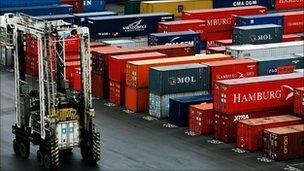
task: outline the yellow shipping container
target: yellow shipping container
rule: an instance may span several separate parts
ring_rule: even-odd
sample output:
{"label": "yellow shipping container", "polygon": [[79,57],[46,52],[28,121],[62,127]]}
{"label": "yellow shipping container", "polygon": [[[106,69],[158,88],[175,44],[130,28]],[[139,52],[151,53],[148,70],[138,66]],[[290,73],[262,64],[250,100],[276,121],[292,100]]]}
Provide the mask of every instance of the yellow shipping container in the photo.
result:
{"label": "yellow shipping container", "polygon": [[140,12],[143,13],[149,13],[164,12],[168,12],[173,14],[178,17],[180,17],[181,16],[183,11],[189,10],[202,9],[211,9],[213,6],[213,0],[163,0],[159,0],[157,1],[142,1],[140,5]]}

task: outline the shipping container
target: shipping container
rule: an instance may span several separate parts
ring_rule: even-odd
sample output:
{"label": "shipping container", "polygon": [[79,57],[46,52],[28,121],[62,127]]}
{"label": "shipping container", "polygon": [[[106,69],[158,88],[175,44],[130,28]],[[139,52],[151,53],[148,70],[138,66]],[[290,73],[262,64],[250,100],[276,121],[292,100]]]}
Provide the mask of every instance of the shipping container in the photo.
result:
{"label": "shipping container", "polygon": [[148,88],[140,88],[138,89],[133,87],[127,86],[125,88],[125,105],[126,109],[130,110],[134,112],[141,112],[148,111],[149,107],[149,92]]}
{"label": "shipping container", "polygon": [[197,63],[210,61],[223,60],[231,59],[231,57],[223,54],[214,54],[210,55],[202,55],[173,58],[163,59],[148,60],[136,61],[129,62],[127,65],[126,74],[126,85],[138,88],[143,87],[148,87],[149,85],[149,68],[152,67],[171,65],[182,64]]}
{"label": "shipping container", "polygon": [[151,14],[129,15],[117,16],[95,17],[89,17],[86,21],[86,25],[89,29],[91,38],[96,39],[108,38],[121,37],[147,36],[149,33],[153,33],[157,32],[157,26],[158,22],[169,21],[174,20],[174,16],[169,13],[155,13]]}
{"label": "shipping container", "polygon": [[218,46],[216,41],[219,40],[232,39],[232,31],[227,31],[223,32],[205,32],[201,35],[202,41],[203,39],[205,43],[206,42],[207,49],[209,47],[213,47]]}
{"label": "shipping container", "polygon": [[282,127],[273,128],[267,129],[263,131],[263,156],[277,161],[278,160],[283,160],[304,157],[304,127],[303,123],[298,125],[294,125]]}
{"label": "shipping container", "polygon": [[228,60],[222,61],[206,62],[202,63],[210,67],[211,78],[210,76],[211,82],[211,88],[210,88],[213,92],[215,82],[221,80],[235,79],[242,78],[253,77],[257,76],[257,72],[258,68],[257,63],[255,60],[247,59],[240,59],[236,60]]}
{"label": "shipping container", "polygon": [[269,9],[274,9],[275,5],[275,0],[213,0],[213,8],[220,8],[235,7],[252,6],[258,5],[267,7]]}
{"label": "shipping container", "polygon": [[304,55],[302,54],[294,55],[296,54],[290,54],[292,55],[276,56],[271,56],[263,57],[265,56],[255,57],[251,57],[249,58],[258,61],[258,76],[272,75],[277,74],[281,74],[292,73],[296,69],[304,68]]}
{"label": "shipping container", "polygon": [[187,31],[194,31],[202,34],[203,32],[204,24],[202,20],[198,20],[194,19],[195,20],[181,20],[175,21],[159,22],[158,25],[158,32],[162,33],[163,32],[170,32]]}
{"label": "shipping container", "polygon": [[73,10],[73,6],[65,4],[66,5],[52,5],[36,6],[18,7],[5,8],[1,8],[0,11],[0,15],[2,15],[6,13],[17,13],[15,12],[23,13],[34,16],[48,15],[67,14],[71,14]]}
{"label": "shipping container", "polygon": [[215,41],[217,46],[227,46],[232,45],[232,39],[224,39],[222,40],[217,40]]}
{"label": "shipping container", "polygon": [[109,60],[109,79],[114,81],[121,82],[125,82],[126,76],[126,64],[130,61],[144,60],[151,59],[165,58],[168,56],[166,55],[161,53],[155,52],[148,52],[144,53],[139,53],[120,55],[115,55],[110,57]]}
{"label": "shipping container", "polygon": [[278,109],[262,111],[252,112],[246,112],[234,114],[229,114],[223,113],[216,111],[213,112],[215,113],[214,120],[214,137],[217,139],[222,141],[226,143],[236,142],[237,134],[237,125],[238,121],[243,120],[245,120],[253,118],[258,118],[265,117],[282,115],[287,113],[291,113],[292,112],[292,108],[278,108]]}
{"label": "shipping container", "polygon": [[73,11],[74,13],[78,13],[83,12],[83,0],[60,0],[60,3],[63,4],[68,4],[73,6]]}
{"label": "shipping container", "polygon": [[246,45],[228,46],[226,49],[226,54],[233,56],[235,58],[245,58],[249,57],[268,56],[276,56],[289,55],[295,53],[303,53],[303,51],[304,41],[297,41],[295,42],[291,42],[275,43],[260,45]]}
{"label": "shipping container", "polygon": [[75,16],[74,16],[70,14],[59,14],[57,15],[48,15],[36,16],[37,18],[50,21],[57,20],[62,20],[64,21],[72,24],[75,23]]}
{"label": "shipping container", "polygon": [[168,118],[169,116],[169,99],[171,98],[180,97],[193,96],[202,95],[206,95],[210,93],[211,92],[205,91],[197,91],[193,92],[185,92],[181,93],[169,94],[159,95],[151,93],[149,95],[149,114],[157,118]]}
{"label": "shipping container", "polygon": [[210,91],[210,73],[208,65],[198,64],[183,64],[181,65],[175,65],[156,67],[151,67],[149,70],[149,89],[151,93],[159,95],[179,93],[185,92],[198,91]]}
{"label": "shipping container", "polygon": [[170,98],[169,103],[170,106],[169,111],[169,123],[180,127],[184,127],[188,126],[188,116],[189,106],[191,105],[203,103],[205,102],[208,103],[212,102],[212,98],[210,94],[206,95],[192,96],[180,97]]}
{"label": "shipping container", "polygon": [[272,24],[279,25],[283,26],[284,20],[283,16],[275,13],[270,13],[272,14],[258,15],[241,16],[237,16],[236,19],[236,26],[244,26],[253,25],[268,24]]}
{"label": "shipping container", "polygon": [[[104,81],[104,80],[101,74],[96,73],[92,72],[91,71],[91,76],[92,96],[97,97],[100,99],[104,99],[105,98],[104,93],[105,93],[104,88],[104,84],[108,84],[109,83],[109,80],[107,80],[108,82]],[[109,90],[106,92],[108,95]]]}
{"label": "shipping container", "polygon": [[261,150],[263,146],[262,143],[263,139],[262,135],[264,129],[274,128],[278,127],[294,125],[303,123],[302,119],[301,118],[290,115],[279,115],[281,116],[276,116],[260,118],[250,119],[246,120],[242,120],[237,123],[237,147],[250,151],[254,151]]}
{"label": "shipping container", "polygon": [[76,68],[79,68],[80,66],[80,61],[66,61],[65,64],[65,78],[71,82],[72,82],[73,73],[77,72],[76,71]]}
{"label": "shipping container", "polygon": [[228,114],[243,112],[249,112],[254,111],[271,109],[283,107],[289,107],[293,106],[294,101],[293,94],[293,88],[298,87],[304,86],[304,77],[302,73],[289,73],[291,74],[286,74],[265,76],[245,78],[229,80],[223,80],[216,82],[214,90],[214,106],[215,110],[225,113],[230,113]]}
{"label": "shipping container", "polygon": [[140,12],[143,13],[147,13],[164,12],[168,12],[174,14],[174,16],[180,17],[181,16],[183,11],[187,10],[204,9],[211,9],[212,7],[212,0],[165,0],[158,0],[156,1],[142,1],[140,5]]}
{"label": "shipping container", "polygon": [[201,52],[201,50],[205,50],[205,47],[203,43],[200,38],[200,33],[192,31],[178,31],[180,32],[161,33],[153,33],[148,35],[148,45],[164,45],[183,44],[190,44],[194,46],[197,54]]}
{"label": "shipping container", "polygon": [[105,0],[83,0],[83,11],[86,12],[104,11],[105,9]]}
{"label": "shipping container", "polygon": [[81,68],[75,68],[74,73],[72,73],[71,84],[72,88],[76,91],[80,91],[78,92],[82,91],[82,81]]}
{"label": "shipping container", "polygon": [[295,88],[294,93],[294,113],[301,117],[304,117],[304,87],[298,87],[300,88]]}
{"label": "shipping container", "polygon": [[139,14],[140,12],[140,8],[141,0],[126,0],[126,3],[124,7],[124,13],[125,15],[132,14]]}
{"label": "shipping container", "polygon": [[[287,12],[277,13],[278,15],[282,15],[284,19],[284,34],[297,33],[303,33],[304,27],[304,11],[290,11],[292,12]],[[302,6],[303,8],[303,4],[302,2]]]}
{"label": "shipping container", "polygon": [[262,44],[277,43],[282,42],[283,33],[283,29],[282,26],[278,25],[270,24],[262,24],[262,25],[242,26],[235,27],[233,30],[233,36],[232,40],[234,45],[249,44]]}
{"label": "shipping container", "polygon": [[300,41],[304,40],[304,38],[299,35],[295,34],[286,34],[284,35],[283,36],[283,42],[287,42]]}
{"label": "shipping container", "polygon": [[265,7],[259,6],[252,6],[248,7],[238,7],[224,8],[205,10],[197,10],[187,11],[183,12],[182,18],[183,20],[187,20],[198,19],[203,21],[203,30],[206,32],[211,32],[228,31],[232,30],[235,24],[235,17],[232,16],[234,15],[241,16],[246,15],[250,15],[265,14],[267,10]]}
{"label": "shipping container", "polygon": [[33,6],[50,5],[59,4],[60,1],[58,0],[49,0],[45,1],[37,0],[26,0],[28,1],[22,0],[1,0],[0,3],[0,8],[15,7],[20,7]]}
{"label": "shipping container", "polygon": [[121,106],[123,106],[125,101],[125,82],[122,82],[110,80],[109,83],[109,101],[114,104]]}
{"label": "shipping container", "polygon": [[103,11],[99,12],[90,12],[80,13],[72,14],[75,16],[76,20],[75,24],[82,25],[86,24],[84,23],[86,18],[93,17],[111,16],[114,16],[119,15],[115,12],[111,11]]}
{"label": "shipping container", "polygon": [[290,9],[297,8],[303,8],[304,1],[302,0],[274,0],[275,2],[275,9],[278,10]]}
{"label": "shipping container", "polygon": [[188,115],[189,123],[188,130],[196,134],[201,135],[206,134],[210,134],[214,132],[214,122],[213,124],[214,118],[213,103],[201,103],[203,104],[194,105],[190,105],[189,107],[189,111]]}
{"label": "shipping container", "polygon": [[137,48],[148,46],[148,37],[144,36],[145,37],[127,38],[120,38],[102,39],[100,40],[101,42],[107,44],[105,45],[118,46],[122,48]]}
{"label": "shipping container", "polygon": [[220,53],[224,54],[226,49],[226,47],[225,46],[222,46],[218,47],[208,47],[206,50],[206,54],[213,54]]}

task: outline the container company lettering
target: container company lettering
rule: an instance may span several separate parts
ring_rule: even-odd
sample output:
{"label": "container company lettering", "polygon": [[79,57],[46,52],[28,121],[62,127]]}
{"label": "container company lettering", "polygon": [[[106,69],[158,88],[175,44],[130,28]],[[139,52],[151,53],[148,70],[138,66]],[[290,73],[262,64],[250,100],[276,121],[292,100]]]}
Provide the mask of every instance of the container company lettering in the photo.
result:
{"label": "container company lettering", "polygon": [[252,93],[244,94],[239,93],[233,94],[233,103],[242,103],[246,102],[259,101],[266,100],[281,99],[283,96],[284,94],[285,100],[291,99],[289,98],[293,97],[293,88],[287,85],[285,85],[281,87],[281,89],[273,91],[264,91]]}
{"label": "container company lettering", "polygon": [[142,31],[148,27],[145,25],[141,25],[142,20],[138,20],[138,21],[132,23],[124,27],[123,28],[124,31],[127,32]]}
{"label": "container company lettering", "polygon": [[169,41],[171,42],[165,43],[165,45],[169,45],[182,44],[187,44],[194,45],[194,41],[188,41],[178,42],[179,38],[180,39],[179,35],[178,37],[174,37],[174,38]]}
{"label": "container company lettering", "polygon": [[170,77],[168,80],[169,84],[173,86],[177,84],[182,84],[187,83],[185,84],[191,83],[195,83],[196,81],[196,80],[193,76],[190,76],[186,77]]}
{"label": "container company lettering", "polygon": [[233,6],[237,7],[238,6],[246,6],[257,5],[257,0],[252,0],[250,1],[239,1],[233,2]]}
{"label": "container company lettering", "polygon": [[219,19],[214,19],[205,21],[204,19],[204,21],[205,25],[207,21],[207,26],[211,26],[226,25],[230,25],[232,23],[232,19],[230,18],[223,18]]}
{"label": "container company lettering", "polygon": [[272,40],[273,39],[271,35],[272,34],[265,34],[263,35],[251,35],[251,37],[250,37],[252,41],[257,41],[268,40]]}
{"label": "container company lettering", "polygon": [[249,115],[247,114],[243,114],[245,115],[236,115],[234,118],[233,122],[237,122],[236,121],[249,119]]}

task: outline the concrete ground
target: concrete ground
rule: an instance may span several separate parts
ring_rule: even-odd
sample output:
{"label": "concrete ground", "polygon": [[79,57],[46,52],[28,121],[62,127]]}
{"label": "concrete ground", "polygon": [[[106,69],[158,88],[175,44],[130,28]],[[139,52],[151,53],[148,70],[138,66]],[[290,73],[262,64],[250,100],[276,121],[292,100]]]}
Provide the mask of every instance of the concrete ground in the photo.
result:
{"label": "concrete ground", "polygon": [[[98,100],[94,100],[94,105],[97,117],[94,121],[102,134],[102,155],[101,159],[96,166],[89,166],[84,164],[81,159],[79,149],[74,149],[72,154],[65,156],[61,159],[61,168],[58,170],[74,170],[72,171],[95,170],[281,170],[298,168],[304,169],[304,165],[302,159],[290,160],[286,162],[260,161],[261,153],[237,153],[232,150],[235,148],[234,144],[228,144],[213,142],[211,136],[190,136],[185,134],[186,128],[167,128],[162,126],[167,120],[155,120],[149,121],[146,113],[125,113],[122,108],[105,106],[108,103]],[[31,154],[28,160],[22,159],[14,155],[12,146],[13,136],[11,132],[11,125],[15,122],[14,107],[14,88],[13,73],[2,68],[1,69],[0,79],[1,83],[1,113],[0,117],[1,125],[1,145],[0,149],[1,155],[0,166],[2,171],[41,170],[36,161],[36,153],[37,147],[31,146]]]}

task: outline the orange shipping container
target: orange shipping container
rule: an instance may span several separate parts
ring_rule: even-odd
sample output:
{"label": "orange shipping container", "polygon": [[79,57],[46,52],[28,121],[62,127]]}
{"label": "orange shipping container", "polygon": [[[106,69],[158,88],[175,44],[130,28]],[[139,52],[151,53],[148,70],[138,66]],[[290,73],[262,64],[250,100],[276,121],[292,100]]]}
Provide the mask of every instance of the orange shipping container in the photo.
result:
{"label": "orange shipping container", "polygon": [[208,55],[204,55],[190,56],[174,58],[159,59],[145,60],[128,62],[126,70],[126,85],[137,88],[144,88],[148,87],[149,83],[149,68],[152,67],[160,66],[173,65],[179,64],[198,63],[207,62],[211,61],[215,61],[226,60],[231,59],[231,56],[222,54],[212,54]]}
{"label": "orange shipping container", "polygon": [[125,105],[126,109],[133,111],[134,112],[138,112],[145,111],[149,108],[148,107],[149,92],[148,88],[142,88],[138,89],[133,87],[126,86],[125,101]]}

